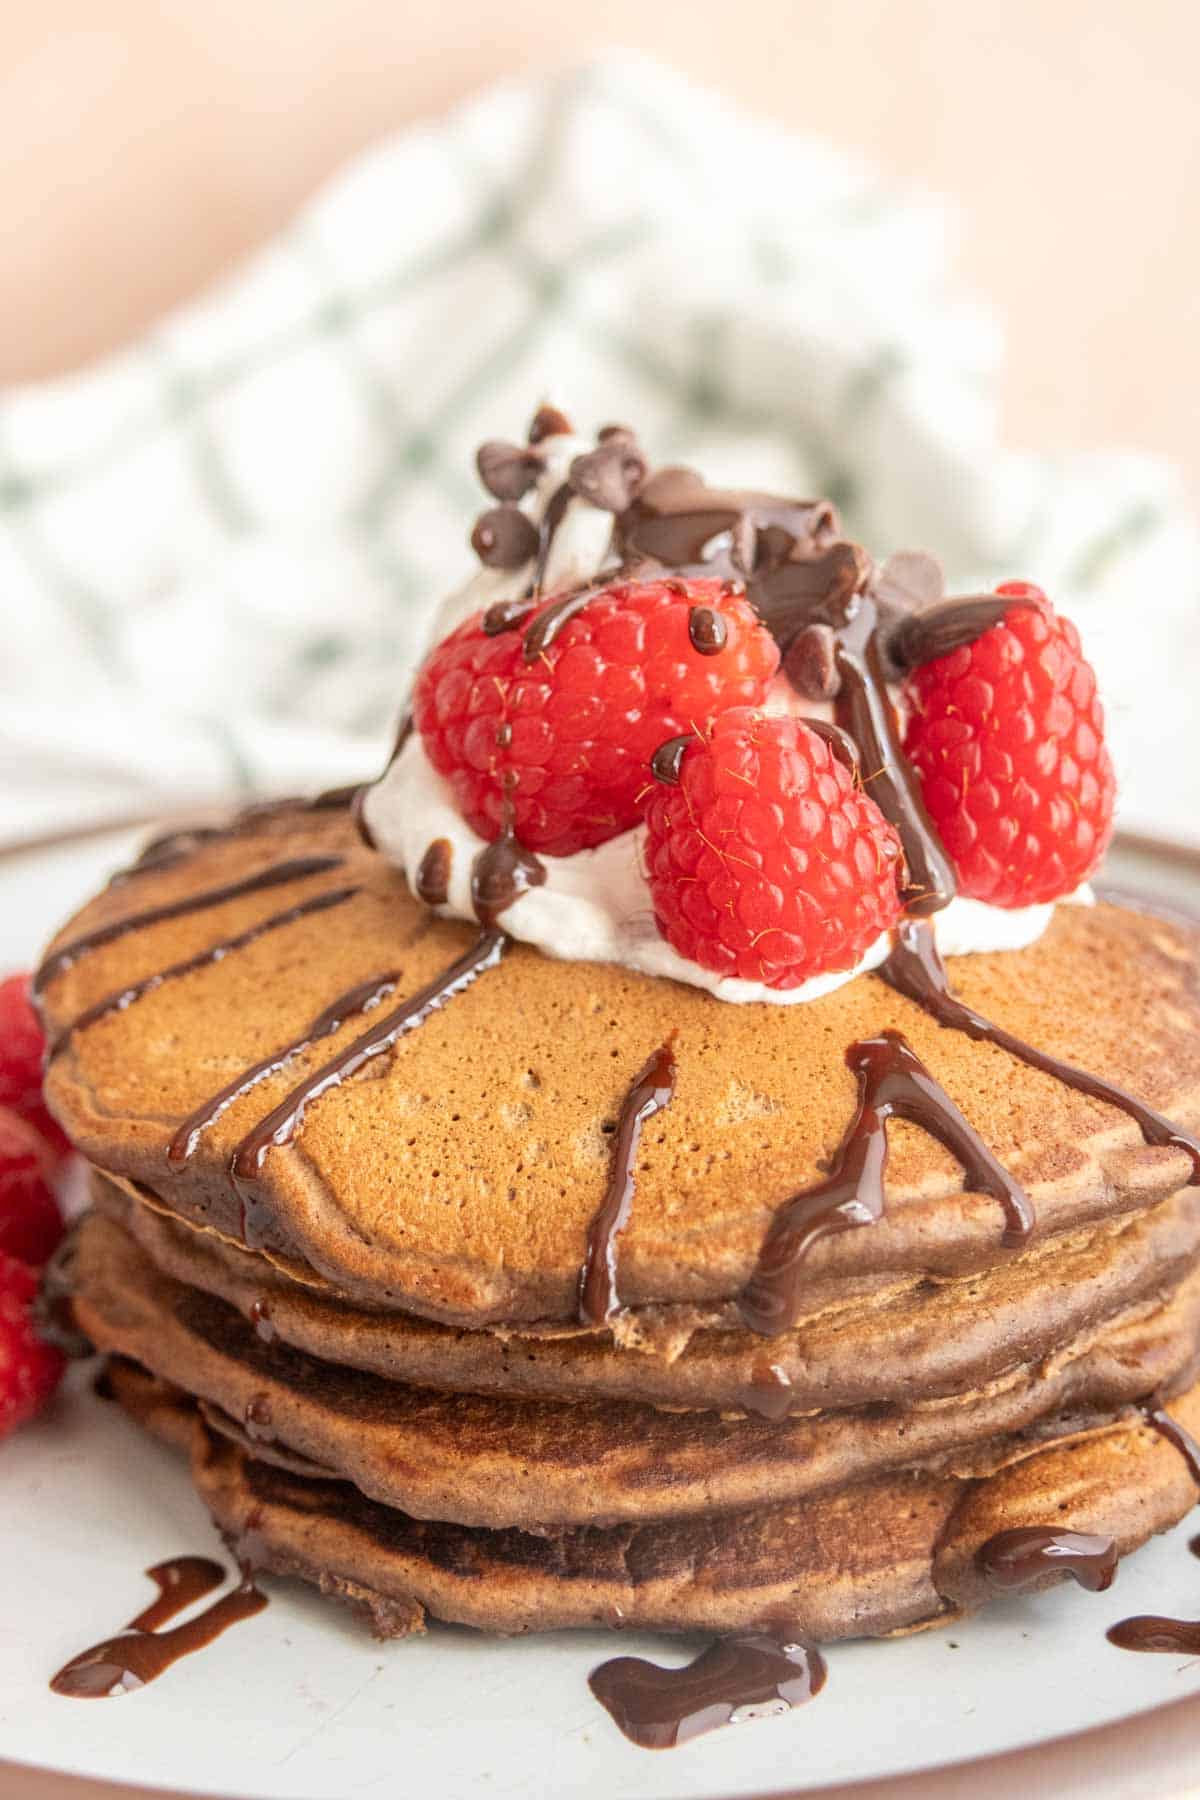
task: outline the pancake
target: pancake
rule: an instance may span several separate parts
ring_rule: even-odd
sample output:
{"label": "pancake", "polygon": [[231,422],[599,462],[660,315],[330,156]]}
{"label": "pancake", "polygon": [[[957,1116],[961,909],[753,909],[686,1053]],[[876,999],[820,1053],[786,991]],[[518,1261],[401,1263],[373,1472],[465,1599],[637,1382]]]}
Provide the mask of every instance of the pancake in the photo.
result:
{"label": "pancake", "polygon": [[[670,1036],[678,1072],[674,1097],[642,1134],[634,1209],[620,1240],[619,1295],[626,1306],[723,1304],[742,1292],[775,1213],[828,1167],[855,1107],[846,1047],[875,1033],[901,1031],[995,1156],[1030,1195],[1043,1239],[1156,1206],[1192,1178],[1185,1150],[1145,1144],[1133,1119],[994,1048],[949,1030],[873,975],[811,1003],[793,1007],[726,1006],[700,991],[606,965],[556,962],[518,944],[390,1048],[310,1101],[298,1131],[265,1148],[258,1171],[235,1186],[230,1157],[299,1083],[470,953],[472,931],[429,914],[338,812],[281,811],[140,873],[94,899],[53,941],[40,986],[53,1055],[46,1086],[52,1108],[92,1163],[140,1188],[154,1204],[256,1249],[297,1279],[319,1277],[343,1297],[465,1326],[573,1321],[589,1227],[606,1193],[613,1126],[637,1070]],[[1185,1127],[1200,1122],[1196,933],[1141,913],[1060,905],[1044,938],[1026,951],[958,959],[951,975],[964,1000],[1041,1048],[1119,1083]],[[926,1132],[901,1120],[892,1127],[886,1217],[872,1229],[826,1237],[810,1252],[805,1297],[815,1307],[909,1276],[965,1275],[1005,1259],[1003,1210],[989,1195],[965,1191],[960,1165]],[[222,1111],[181,1164],[168,1161],[170,1142],[222,1087],[265,1061],[262,1079]],[[387,993],[287,1059],[339,995],[376,995]]]}
{"label": "pancake", "polygon": [[769,1345],[727,1321],[707,1321],[693,1309],[660,1311],[614,1345],[610,1331],[525,1333],[491,1328],[467,1332],[391,1311],[366,1312],[316,1286],[289,1281],[259,1258],[143,1205],[104,1177],[93,1180],[96,1208],[123,1224],[160,1270],[231,1303],[265,1333],[329,1362],[412,1384],[456,1391],[578,1399],[600,1396],[682,1408],[769,1412],[885,1403],[899,1390],[909,1398],[934,1398],[986,1383],[1164,1292],[1193,1266],[1200,1243],[1200,1190],[1191,1187],[1143,1214],[1115,1219],[1091,1231],[1053,1239],[978,1276],[906,1282],[811,1313]]}
{"label": "pancake", "polygon": [[[171,1442],[190,1441],[193,1480],[235,1553],[254,1569],[299,1577],[365,1610],[380,1637],[402,1636],[421,1628],[425,1616],[500,1632],[601,1625],[728,1632],[783,1629],[822,1642],[943,1625],[980,1605],[991,1592],[976,1553],[996,1531],[1053,1519],[1057,1528],[1110,1536],[1123,1555],[1174,1523],[1195,1503],[1198,1491],[1178,1453],[1147,1425],[1123,1420],[972,1475],[895,1474],[789,1506],[699,1520],[580,1530],[547,1537],[418,1521],[366,1498],[348,1484],[312,1479],[255,1458],[204,1424],[188,1399],[137,1371],[116,1369],[113,1390],[137,1417]],[[1172,1417],[1200,1432],[1200,1391],[1194,1386],[1172,1403]]]}
{"label": "pancake", "polygon": [[566,1527],[727,1513],[816,1495],[894,1468],[957,1469],[1023,1455],[1044,1436],[1062,1436],[1151,1396],[1190,1384],[1200,1341],[1200,1273],[1193,1269],[1169,1297],[1128,1310],[1102,1329],[1061,1345],[1051,1361],[1021,1364],[987,1387],[926,1404],[903,1402],[797,1416],[782,1422],[723,1418],[717,1413],[667,1413],[619,1402],[562,1403],[432,1392],[337,1367],[276,1343],[266,1345],[229,1305],[161,1274],[119,1226],[93,1214],[78,1232],[74,1272],[76,1320],[99,1349],[119,1354],[214,1409],[254,1457],[266,1439],[290,1458],[288,1467],[342,1476],[370,1498],[420,1519],[545,1533]]}

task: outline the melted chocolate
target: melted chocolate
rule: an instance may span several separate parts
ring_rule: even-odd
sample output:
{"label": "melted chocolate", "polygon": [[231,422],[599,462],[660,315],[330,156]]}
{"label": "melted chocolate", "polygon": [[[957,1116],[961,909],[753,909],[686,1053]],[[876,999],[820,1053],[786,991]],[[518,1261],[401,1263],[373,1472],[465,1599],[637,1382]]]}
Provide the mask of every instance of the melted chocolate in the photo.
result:
{"label": "melted chocolate", "polygon": [[515,628],[535,610],[538,602],[528,594],[510,599],[496,602],[485,611],[482,622],[482,628],[486,636],[496,636]]}
{"label": "melted chocolate", "polygon": [[569,622],[593,600],[602,589],[595,586],[585,586],[568,593],[544,608],[533,621],[525,633],[523,643],[523,659],[527,665],[537,660],[550,646]]}
{"label": "melted chocolate", "polygon": [[[534,596],[540,595],[544,584],[550,552],[559,528],[574,497],[574,492],[569,483],[563,483],[555,491],[548,502],[536,531],[535,553],[536,557],[532,588]],[[527,661],[531,660],[527,644],[525,653]]]}
{"label": "melted chocolate", "polygon": [[500,835],[477,854],[472,864],[471,883],[472,905],[478,920],[487,932],[494,932],[503,913],[523,894],[545,882],[547,870],[539,858],[519,843],[513,827],[511,793],[506,795],[506,819]]}
{"label": "melted chocolate", "polygon": [[689,639],[693,648],[701,655],[712,656],[720,653],[725,647],[728,637],[728,628],[725,618],[715,609],[704,606],[693,606],[690,611],[688,623]]}
{"label": "melted chocolate", "polygon": [[1081,1586],[1097,1593],[1110,1587],[1115,1577],[1119,1560],[1113,1538],[1045,1527],[1021,1527],[1000,1532],[987,1540],[977,1552],[976,1563],[992,1588],[1000,1592],[1015,1592],[1040,1583],[1047,1575],[1058,1573],[1069,1575]]}
{"label": "melted chocolate", "polygon": [[1149,1401],[1140,1409],[1145,1422],[1174,1447],[1184,1459],[1193,1482],[1200,1490],[1200,1447],[1190,1433],[1161,1406]]}
{"label": "melted chocolate", "polygon": [[654,751],[650,763],[651,773],[656,780],[667,785],[678,785],[681,778],[683,757],[688,747],[695,739],[693,733],[685,733],[667,740]]}
{"label": "melted chocolate", "polygon": [[612,1147],[607,1189],[603,1200],[589,1228],[587,1248],[579,1282],[579,1316],[585,1324],[602,1325],[620,1309],[617,1282],[617,1239],[627,1222],[634,1194],[634,1168],[643,1125],[671,1101],[674,1094],[676,1071],[673,1053],[668,1044],[654,1053],[643,1067],[622,1103]]}
{"label": "melted chocolate", "polygon": [[751,1382],[741,1395],[742,1403],[746,1410],[772,1422],[780,1422],[790,1414],[792,1395],[792,1382],[783,1367],[761,1358],[753,1365]]}
{"label": "melted chocolate", "polygon": [[1121,1648],[1144,1653],[1163,1653],[1193,1656],[1200,1654],[1200,1621],[1186,1621],[1154,1615],[1137,1615],[1115,1623],[1106,1634],[1108,1641]]}
{"label": "melted chocolate", "polygon": [[253,1300],[249,1309],[248,1317],[257,1338],[266,1345],[277,1341],[278,1333],[272,1321],[271,1310],[268,1300],[260,1297]]}
{"label": "melted chocolate", "polygon": [[169,1165],[179,1167],[195,1153],[202,1135],[236,1101],[260,1083],[282,1070],[287,1063],[324,1037],[333,1035],[351,1017],[372,1010],[394,990],[399,974],[395,971],[371,977],[348,990],[315,1017],[296,1040],[243,1070],[191,1113],[177,1129],[168,1148],[167,1157]]}
{"label": "melted chocolate", "polygon": [[985,631],[1003,620],[1012,609],[1028,606],[1030,602],[1015,596],[979,595],[944,600],[899,620],[887,638],[888,671],[903,673],[972,643]]}
{"label": "melted chocolate", "polygon": [[243,1235],[248,1247],[258,1248],[255,1185],[270,1149],[290,1143],[303,1122],[308,1106],[395,1046],[401,1037],[420,1027],[435,1013],[501,960],[507,941],[501,933],[485,930],[469,949],[436,978],[371,1027],[338,1054],[302,1080],[241,1141],[233,1155],[230,1169],[234,1184],[243,1201]]}
{"label": "melted chocolate", "polygon": [[262,1611],[268,1601],[246,1575],[238,1586],[188,1622],[169,1631],[160,1631],[162,1625],[223,1583],[225,1572],[219,1564],[202,1557],[184,1556],[151,1567],[146,1572],[159,1588],[159,1597],[116,1636],[99,1643],[71,1658],[49,1683],[56,1695],[84,1699],[114,1697],[137,1689],[158,1678],[180,1658],[207,1645],[231,1625]]}
{"label": "melted chocolate", "polygon": [[452,846],[447,838],[439,838],[432,842],[423,855],[419,864],[414,885],[417,896],[428,906],[433,907],[447,904],[453,857]]}
{"label": "melted chocolate", "polygon": [[357,895],[362,889],[352,886],[329,891],[312,897],[265,919],[233,937],[223,940],[188,958],[158,971],[127,987],[109,994],[96,1002],[63,1028],[50,1047],[50,1059],[61,1053],[75,1036],[110,1015],[126,1011],[135,1003],[173,980],[221,962],[271,933],[342,904]]}
{"label": "melted chocolate", "polygon": [[1078,1068],[1036,1048],[981,1015],[952,995],[945,967],[930,928],[917,920],[902,921],[891,953],[878,972],[891,986],[927,1011],[942,1025],[961,1032],[974,1040],[992,1043],[1017,1059],[1093,1099],[1112,1105],[1130,1117],[1137,1125],[1147,1145],[1180,1148],[1192,1159],[1193,1178],[1200,1181],[1200,1142],[1116,1084]]}
{"label": "melted chocolate", "polygon": [[666,1669],[640,1658],[620,1657],[601,1664],[589,1677],[589,1687],[627,1738],[644,1749],[672,1748],[717,1727],[751,1718],[786,1712],[812,1699],[823,1687],[827,1669],[818,1649],[801,1641],[788,1642],[765,1634],[747,1632],[714,1642],[686,1667]]}
{"label": "melted chocolate", "polygon": [[776,1335],[795,1324],[803,1301],[803,1263],[809,1251],[822,1236],[876,1222],[883,1216],[888,1122],[896,1116],[917,1124],[941,1142],[962,1164],[966,1190],[989,1194],[1001,1204],[1004,1216],[1003,1245],[1024,1244],[1035,1224],[1030,1203],[899,1033],[888,1032],[852,1045],[845,1057],[859,1084],[859,1106],[827,1178],[796,1196],[777,1213],[761,1250],[755,1271],[739,1298],[739,1311],[746,1326],[762,1335]]}
{"label": "melted chocolate", "polygon": [[83,956],[139,930],[215,907],[245,896],[327,872],[341,866],[342,858],[335,856],[315,856],[292,859],[271,865],[250,876],[127,916],[72,940],[49,954],[36,973],[33,986],[39,994],[53,979],[73,966]]}

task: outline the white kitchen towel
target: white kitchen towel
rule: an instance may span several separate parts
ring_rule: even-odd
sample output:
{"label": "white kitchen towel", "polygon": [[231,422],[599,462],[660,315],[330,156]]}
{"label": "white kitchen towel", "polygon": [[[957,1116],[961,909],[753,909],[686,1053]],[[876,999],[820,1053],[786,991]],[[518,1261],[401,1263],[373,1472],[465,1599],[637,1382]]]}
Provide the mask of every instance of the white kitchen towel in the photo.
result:
{"label": "white kitchen towel", "polygon": [[473,566],[466,533],[485,501],[471,470],[479,440],[520,434],[536,402],[551,397],[588,429],[613,418],[633,423],[654,459],[695,460],[716,480],[834,496],[852,529],[878,554],[915,545],[939,551],[956,586],[1016,576],[1039,580],[1082,624],[1108,690],[1131,824],[1200,836],[1200,747],[1184,728],[1200,673],[1200,558],[1173,472],[1149,458],[1116,453],[1053,459],[1002,449],[997,438],[997,338],[985,315],[947,297],[945,212],[824,146],[751,118],[657,65],[621,54],[552,78],[498,87],[438,122],[408,130],[352,163],[263,253],[134,346],[75,376],[7,393],[0,410],[0,840],[235,793],[307,789],[372,773],[402,701],[432,608]]}

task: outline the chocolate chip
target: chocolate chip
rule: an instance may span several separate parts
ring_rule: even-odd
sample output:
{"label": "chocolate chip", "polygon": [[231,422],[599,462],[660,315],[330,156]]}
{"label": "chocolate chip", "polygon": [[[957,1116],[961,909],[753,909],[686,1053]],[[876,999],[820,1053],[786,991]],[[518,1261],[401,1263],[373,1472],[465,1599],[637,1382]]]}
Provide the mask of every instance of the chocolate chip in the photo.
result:
{"label": "chocolate chip", "polygon": [[530,519],[515,505],[507,504],[486,511],[477,520],[471,535],[471,544],[482,562],[488,567],[509,570],[518,568],[537,555],[539,541],[537,529]]}
{"label": "chocolate chip", "polygon": [[570,421],[560,409],[549,405],[542,405],[535,413],[527,434],[529,444],[535,446],[548,437],[571,434],[573,428]]}
{"label": "chocolate chip", "polygon": [[595,450],[576,457],[570,465],[568,480],[573,490],[595,507],[615,514],[626,511],[645,479],[647,467],[644,457],[635,446],[618,439],[601,445]]}
{"label": "chocolate chip", "polygon": [[479,447],[476,459],[477,469],[483,485],[495,498],[505,502],[518,502],[534,484],[544,464],[543,456],[531,447],[512,444],[499,440],[489,440]]}

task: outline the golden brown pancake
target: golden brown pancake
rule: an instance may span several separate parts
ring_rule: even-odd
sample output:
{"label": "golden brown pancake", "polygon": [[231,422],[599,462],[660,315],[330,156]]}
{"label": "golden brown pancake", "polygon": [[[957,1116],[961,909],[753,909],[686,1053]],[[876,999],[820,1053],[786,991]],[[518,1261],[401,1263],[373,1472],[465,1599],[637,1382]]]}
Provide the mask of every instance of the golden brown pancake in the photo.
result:
{"label": "golden brown pancake", "polygon": [[[644,1626],[668,1631],[788,1628],[818,1641],[912,1630],[948,1622],[985,1601],[990,1591],[976,1559],[979,1548],[999,1530],[1053,1520],[1056,1528],[1111,1536],[1123,1555],[1175,1522],[1196,1503],[1197,1489],[1177,1452],[1146,1424],[1123,1420],[970,1474],[896,1473],[799,1503],[706,1519],[569,1531],[553,1537],[422,1522],[365,1498],[351,1485],[313,1479],[248,1455],[221,1433],[207,1430],[185,1397],[135,1370],[117,1368],[113,1388],[134,1415],[171,1442],[190,1441],[193,1479],[235,1552],[254,1568],[301,1578],[366,1610],[379,1636],[405,1636],[431,1617],[504,1633],[592,1625]],[[1172,1403],[1173,1417],[1200,1432],[1200,1390],[1193,1388]]]}
{"label": "golden brown pancake", "polygon": [[218,1410],[254,1457],[268,1440],[273,1450],[349,1480],[368,1497],[422,1519],[538,1531],[738,1511],[825,1492],[892,1468],[953,1469],[1024,1453],[1042,1437],[1066,1435],[1157,1392],[1172,1392],[1192,1381],[1200,1336],[1200,1274],[1193,1270],[1166,1300],[1150,1300],[1060,1346],[1051,1361],[1020,1364],[983,1388],[937,1400],[808,1413],[780,1422],[725,1418],[714,1412],[669,1413],[619,1402],[554,1402],[433,1392],[334,1366],[277,1343],[267,1345],[226,1303],[163,1276],[118,1226],[93,1214],[79,1232],[74,1275],[76,1320],[99,1349],[118,1354]]}
{"label": "golden brown pancake", "polygon": [[[619,1295],[628,1306],[729,1302],[746,1283],[774,1212],[829,1165],[854,1109],[855,1084],[843,1058],[851,1042],[887,1030],[901,1031],[1035,1206],[1043,1238],[1156,1205],[1191,1177],[1184,1151],[1146,1146],[1130,1118],[991,1047],[945,1029],[874,976],[859,978],[821,1000],[794,1007],[728,1006],[700,991],[612,966],[557,962],[517,945],[464,991],[362,1071],[314,1099],[295,1138],[267,1150],[247,1213],[254,1245],[301,1278],[313,1271],[341,1295],[470,1326],[572,1319],[589,1225],[605,1193],[612,1128],[636,1071],[672,1033],[678,1076],[674,1097],[642,1134],[632,1217],[620,1240]],[[283,1054],[340,993],[394,974],[388,1008],[434,981],[471,946],[472,929],[431,917],[337,812],[271,816],[105,891],[55,938],[42,997],[50,1037],[63,1042],[49,1069],[48,1096],[71,1136],[95,1165],[141,1187],[154,1203],[239,1240],[244,1206],[228,1172],[235,1148],[288,1092],[363,1032],[362,1015],[292,1059],[225,1110],[182,1166],[168,1162],[168,1145],[192,1112],[253,1063]],[[1040,1047],[1121,1083],[1185,1127],[1200,1122],[1195,933],[1121,908],[1060,906],[1044,939],[1026,951],[959,959],[951,973],[962,998]],[[887,1215],[875,1228],[828,1237],[813,1249],[805,1278],[813,1306],[905,1276],[967,1273],[1003,1260],[1001,1208],[985,1194],[965,1193],[959,1164],[925,1132],[901,1121],[892,1128]],[[267,869],[330,865],[246,891]],[[122,935],[123,920],[166,907],[173,915]],[[70,943],[97,931],[120,934],[71,958]],[[351,888],[355,892],[293,918],[291,910]],[[243,943],[214,961],[214,944]]]}

